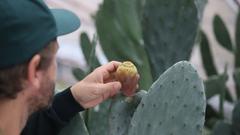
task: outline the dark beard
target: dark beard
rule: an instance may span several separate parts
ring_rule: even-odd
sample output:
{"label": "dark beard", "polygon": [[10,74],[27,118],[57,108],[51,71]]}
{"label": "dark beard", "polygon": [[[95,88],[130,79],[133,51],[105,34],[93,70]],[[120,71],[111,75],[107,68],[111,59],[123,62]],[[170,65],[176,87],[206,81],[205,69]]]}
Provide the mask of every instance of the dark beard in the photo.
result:
{"label": "dark beard", "polygon": [[40,90],[39,91],[39,95],[36,95],[38,96],[32,98],[31,103],[32,104],[31,106],[30,113],[28,114],[32,114],[32,113],[40,110],[47,109],[51,104],[53,100],[53,98],[55,87],[55,82],[50,80],[51,79],[44,79],[46,80],[42,81]]}

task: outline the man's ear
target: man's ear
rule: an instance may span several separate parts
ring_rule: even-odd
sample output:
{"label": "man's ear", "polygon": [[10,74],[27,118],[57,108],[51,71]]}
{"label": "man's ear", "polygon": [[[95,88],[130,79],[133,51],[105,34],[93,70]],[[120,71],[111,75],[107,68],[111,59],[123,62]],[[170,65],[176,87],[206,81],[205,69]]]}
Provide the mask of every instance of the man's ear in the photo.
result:
{"label": "man's ear", "polygon": [[40,64],[41,58],[39,54],[37,54],[33,56],[28,65],[27,74],[27,78],[29,85],[33,86],[34,87],[38,88],[40,87],[40,83],[42,76],[41,72],[40,71],[38,68]]}

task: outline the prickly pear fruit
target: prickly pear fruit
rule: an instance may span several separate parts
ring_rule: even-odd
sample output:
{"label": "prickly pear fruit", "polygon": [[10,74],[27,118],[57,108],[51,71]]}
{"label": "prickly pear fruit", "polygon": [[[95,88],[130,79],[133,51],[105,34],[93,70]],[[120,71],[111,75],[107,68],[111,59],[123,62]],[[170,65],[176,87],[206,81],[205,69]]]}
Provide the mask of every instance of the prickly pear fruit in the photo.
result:
{"label": "prickly pear fruit", "polygon": [[138,73],[136,66],[131,62],[130,61],[126,61],[124,62],[120,65],[119,66],[117,69],[117,70],[115,74],[116,79],[121,82],[122,86],[122,91],[125,96],[133,96],[136,90],[135,85],[137,85],[137,81],[138,81],[137,77]]}
{"label": "prickly pear fruit", "polygon": [[137,69],[133,63],[129,61],[126,61],[124,62],[120,65],[119,66],[116,72],[116,75],[117,79],[124,81],[125,78],[126,80],[126,77],[132,77],[136,75],[138,71],[137,70]]}

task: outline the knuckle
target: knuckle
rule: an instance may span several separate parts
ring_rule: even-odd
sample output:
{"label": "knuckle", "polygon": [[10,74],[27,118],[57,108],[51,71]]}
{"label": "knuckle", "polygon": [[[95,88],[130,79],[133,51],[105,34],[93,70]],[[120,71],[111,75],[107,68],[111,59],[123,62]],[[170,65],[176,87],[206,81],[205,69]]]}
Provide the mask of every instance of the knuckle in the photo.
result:
{"label": "knuckle", "polygon": [[101,68],[102,67],[99,67],[95,69],[94,72],[100,72]]}
{"label": "knuckle", "polygon": [[99,88],[95,88],[93,91],[93,94],[96,95],[100,95],[101,93]]}
{"label": "knuckle", "polygon": [[108,72],[106,70],[102,70],[102,74],[104,75],[108,75]]}

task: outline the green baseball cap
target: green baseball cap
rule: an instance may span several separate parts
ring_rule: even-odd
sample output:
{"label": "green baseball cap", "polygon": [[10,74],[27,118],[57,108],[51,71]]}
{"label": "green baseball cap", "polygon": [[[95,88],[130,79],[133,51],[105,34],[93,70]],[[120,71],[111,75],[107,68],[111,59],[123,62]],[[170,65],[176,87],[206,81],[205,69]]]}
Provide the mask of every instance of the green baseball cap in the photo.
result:
{"label": "green baseball cap", "polygon": [[45,47],[51,41],[55,39],[59,36],[70,33],[78,29],[80,25],[80,21],[78,17],[73,13],[67,10],[61,9],[49,9],[46,5],[42,0],[1,0],[0,3],[0,57],[0,69],[8,68],[18,64],[24,63],[30,59],[37,53]]}

